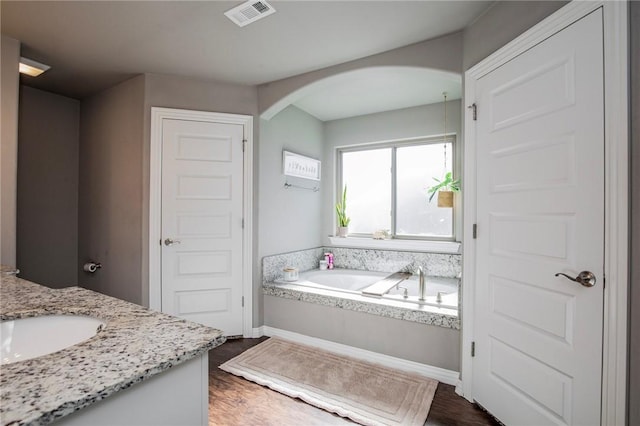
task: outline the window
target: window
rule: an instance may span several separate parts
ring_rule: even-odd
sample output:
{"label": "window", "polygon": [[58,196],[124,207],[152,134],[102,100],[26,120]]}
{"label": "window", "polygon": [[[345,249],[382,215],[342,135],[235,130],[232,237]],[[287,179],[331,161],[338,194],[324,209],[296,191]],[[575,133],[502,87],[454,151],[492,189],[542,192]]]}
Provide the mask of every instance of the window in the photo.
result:
{"label": "window", "polygon": [[338,194],[341,194],[343,185],[347,185],[347,213],[351,220],[349,227],[350,235],[371,236],[376,230],[389,230],[394,238],[408,238],[452,240],[454,236],[453,227],[454,217],[452,208],[437,208],[437,196],[429,203],[428,188],[436,183],[433,178],[442,179],[447,172],[452,172],[454,138],[439,138],[401,143],[372,145],[364,147],[345,148],[338,151],[340,168]]}

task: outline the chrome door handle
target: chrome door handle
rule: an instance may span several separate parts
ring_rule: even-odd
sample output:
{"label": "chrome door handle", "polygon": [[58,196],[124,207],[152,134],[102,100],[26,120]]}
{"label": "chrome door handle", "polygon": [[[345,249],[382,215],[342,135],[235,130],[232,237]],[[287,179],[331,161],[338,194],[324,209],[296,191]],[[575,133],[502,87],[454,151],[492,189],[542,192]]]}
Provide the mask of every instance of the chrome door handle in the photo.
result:
{"label": "chrome door handle", "polygon": [[565,277],[586,287],[591,287],[595,286],[596,282],[596,277],[592,272],[588,271],[581,271],[575,279],[566,274],[562,273],[556,273],[555,276],[557,277],[561,275]]}
{"label": "chrome door handle", "polygon": [[164,243],[166,246],[170,246],[175,244],[179,244],[182,242],[179,240],[175,240],[170,238],[166,238],[164,241]]}

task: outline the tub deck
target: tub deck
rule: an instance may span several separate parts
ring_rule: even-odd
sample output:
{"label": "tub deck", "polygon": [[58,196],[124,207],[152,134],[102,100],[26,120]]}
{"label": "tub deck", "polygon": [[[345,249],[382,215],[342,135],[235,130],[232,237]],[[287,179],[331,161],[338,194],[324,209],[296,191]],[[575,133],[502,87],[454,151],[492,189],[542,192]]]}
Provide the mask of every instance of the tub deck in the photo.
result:
{"label": "tub deck", "polygon": [[[369,283],[356,290],[337,289],[326,285],[313,284],[305,280],[305,273],[300,273],[300,282],[291,282],[279,281],[263,283],[263,293],[267,295],[366,313],[391,318],[454,329],[460,329],[458,291],[459,279],[426,276],[427,288],[435,291],[427,302],[420,302],[416,295],[409,298],[403,297],[403,282],[409,285],[417,284],[417,279],[407,279],[395,283],[387,295],[374,297],[363,294],[362,290],[376,284],[376,282]],[[457,289],[447,294],[442,303],[436,303],[437,289]],[[410,286],[411,294],[415,290]],[[396,285],[400,287],[395,291]]]}

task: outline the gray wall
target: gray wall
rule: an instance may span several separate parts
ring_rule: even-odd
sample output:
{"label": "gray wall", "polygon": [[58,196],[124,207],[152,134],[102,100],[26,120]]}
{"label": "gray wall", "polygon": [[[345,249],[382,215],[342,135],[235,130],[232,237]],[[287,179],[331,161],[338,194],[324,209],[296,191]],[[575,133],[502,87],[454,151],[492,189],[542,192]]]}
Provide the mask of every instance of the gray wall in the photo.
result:
{"label": "gray wall", "polygon": [[[326,187],[331,184],[331,176],[322,170],[322,182],[284,176],[282,168],[283,149],[289,151],[322,160],[323,152],[323,122],[294,106],[290,106],[268,121],[260,120],[260,135],[261,147],[259,180],[260,230],[258,238],[260,242],[259,258],[269,255],[306,249],[322,245],[322,195]],[[321,192],[316,192],[294,188],[284,189],[285,180],[293,184],[308,187],[320,186]]]}
{"label": "gray wall", "polygon": [[[195,80],[180,77],[145,73],[82,101],[80,134],[79,261],[80,265],[90,259],[103,263],[103,268],[93,275],[80,271],[78,282],[84,286],[131,302],[148,305],[148,264],[150,113],[152,106],[255,115],[257,108],[256,87]],[[257,159],[257,139],[255,153]],[[259,276],[254,281],[259,282]]]}
{"label": "gray wall", "polygon": [[463,69],[467,70],[548,16],[566,4],[568,1],[496,1],[493,6],[477,19],[463,31]]}
{"label": "gray wall", "polygon": [[450,370],[460,371],[460,332],[456,330],[389,318],[332,307],[325,306],[271,296],[264,296],[265,312],[265,325],[388,355]]}
{"label": "gray wall", "polygon": [[145,112],[150,113],[149,107],[164,107],[238,114],[253,115],[257,114],[257,90],[255,86],[250,86],[212,81],[196,80],[183,77],[168,75],[148,73],[145,77]]}
{"label": "gray wall", "polygon": [[[259,266],[264,256],[316,247],[322,245],[322,195],[325,191],[326,186],[330,184],[330,177],[321,169],[322,181],[318,182],[298,178],[284,177],[282,169],[283,149],[303,155],[322,160],[323,146],[323,122],[291,105],[270,120],[260,120],[260,135],[259,184],[256,188],[259,208],[259,232],[255,234],[259,243],[257,262]],[[263,295],[260,287],[254,303],[260,308],[254,321],[255,325],[263,325]],[[320,193],[294,188],[284,189],[285,182],[307,187],[320,186]],[[256,276],[262,282],[262,267]]]}
{"label": "gray wall", "polygon": [[634,0],[630,5],[630,22],[631,26],[630,49],[631,105],[631,134],[630,147],[631,153],[630,164],[631,194],[630,215],[631,221],[630,286],[629,357],[628,363],[629,367],[628,412],[628,425],[640,425],[640,222],[640,99],[640,2]]}
{"label": "gray wall", "polygon": [[2,35],[0,42],[1,53],[0,70],[1,115],[0,136],[0,258],[0,264],[10,266],[16,266],[16,209],[18,122],[19,86],[18,66],[20,55],[20,41]]}
{"label": "gray wall", "polygon": [[[323,197],[323,245],[330,245],[327,235],[335,235],[335,211],[333,207],[337,198],[335,161],[336,157],[336,147],[371,142],[377,142],[416,137],[442,135],[444,128],[444,115],[443,103],[429,105],[367,115],[325,122],[325,137],[323,171],[323,182],[325,189]],[[461,100],[447,101],[447,133],[455,132],[457,136],[456,158],[458,170],[462,172],[462,161],[463,141],[461,137]],[[458,230],[462,228],[461,215],[458,216],[456,226]]]}
{"label": "gray wall", "polygon": [[89,259],[103,263],[103,268],[93,275],[79,270],[78,285],[135,303],[143,303],[142,279],[143,225],[143,170],[144,76],[138,76],[82,101],[81,108],[79,165],[79,190],[78,261],[80,266]]}
{"label": "gray wall", "polygon": [[80,101],[21,85],[19,115],[17,225],[17,259],[21,272],[21,277],[54,288],[76,285],[78,276],[78,183],[79,125]]}
{"label": "gray wall", "polygon": [[[148,204],[149,192],[149,160],[151,107],[162,107],[250,115],[254,117],[254,167],[253,230],[254,234],[253,249],[253,276],[254,300],[261,300],[260,261],[258,254],[258,239],[254,235],[259,235],[258,218],[258,191],[259,159],[261,150],[258,132],[257,105],[257,87],[210,81],[196,80],[182,77],[158,74],[145,74],[144,121],[144,135],[142,172],[144,183],[142,187],[143,193],[142,201],[143,221],[142,282],[143,304],[148,305],[148,250],[146,246],[148,239],[148,217],[149,208]],[[262,308],[262,304],[254,303],[253,310],[253,327],[261,325],[260,321]]]}

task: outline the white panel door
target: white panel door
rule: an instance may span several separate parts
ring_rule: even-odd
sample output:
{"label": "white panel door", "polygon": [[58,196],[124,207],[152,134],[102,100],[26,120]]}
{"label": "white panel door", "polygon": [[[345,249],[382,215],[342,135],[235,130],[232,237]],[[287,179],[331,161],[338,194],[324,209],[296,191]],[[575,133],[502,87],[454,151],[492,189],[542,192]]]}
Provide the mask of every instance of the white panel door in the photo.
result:
{"label": "white panel door", "polygon": [[[478,217],[476,297],[474,325],[473,398],[507,425],[594,425],[600,423],[603,308],[604,214],[603,34],[602,14],[599,9],[478,80],[477,85],[477,205]],[[598,278],[594,287],[587,287],[554,274],[561,272],[574,278],[582,271],[591,271]]]}
{"label": "white panel door", "polygon": [[162,119],[162,213],[161,218],[162,240],[162,312],[174,315],[220,329],[227,335],[241,335],[243,330],[242,283],[243,245],[242,230],[243,198],[243,125],[183,120]]}

